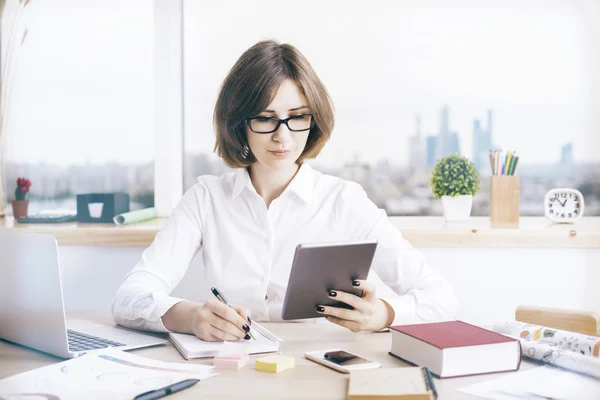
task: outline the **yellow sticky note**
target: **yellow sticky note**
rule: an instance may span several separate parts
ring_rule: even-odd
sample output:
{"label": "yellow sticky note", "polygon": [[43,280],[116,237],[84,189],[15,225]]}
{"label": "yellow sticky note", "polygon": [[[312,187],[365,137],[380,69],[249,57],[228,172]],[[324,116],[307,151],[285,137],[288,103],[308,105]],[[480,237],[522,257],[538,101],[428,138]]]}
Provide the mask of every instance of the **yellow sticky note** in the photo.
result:
{"label": "yellow sticky note", "polygon": [[289,369],[294,368],[295,364],[295,358],[293,357],[277,355],[273,355],[265,357],[256,360],[255,368],[259,371],[277,373]]}

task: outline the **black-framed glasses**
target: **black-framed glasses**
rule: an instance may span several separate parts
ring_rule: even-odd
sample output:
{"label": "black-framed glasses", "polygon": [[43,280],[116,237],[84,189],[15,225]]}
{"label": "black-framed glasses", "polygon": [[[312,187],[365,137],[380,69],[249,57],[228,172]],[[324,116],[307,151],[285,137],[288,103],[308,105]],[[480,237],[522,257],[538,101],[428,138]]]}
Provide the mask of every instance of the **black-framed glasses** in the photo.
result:
{"label": "black-framed glasses", "polygon": [[291,132],[299,132],[312,129],[315,125],[313,114],[303,114],[301,115],[297,115],[291,116],[285,119],[280,119],[273,117],[260,116],[245,119],[247,124],[253,132],[261,134],[266,134],[276,132],[282,123],[286,125]]}

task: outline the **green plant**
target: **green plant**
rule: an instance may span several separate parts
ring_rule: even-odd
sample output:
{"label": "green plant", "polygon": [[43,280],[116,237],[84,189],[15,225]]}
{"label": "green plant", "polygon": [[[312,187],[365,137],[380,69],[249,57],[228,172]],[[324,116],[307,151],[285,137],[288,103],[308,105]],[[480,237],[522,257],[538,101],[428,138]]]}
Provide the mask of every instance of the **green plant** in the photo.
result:
{"label": "green plant", "polygon": [[431,182],[432,191],[436,198],[439,199],[444,196],[475,195],[480,186],[479,175],[474,164],[466,157],[455,154],[440,159],[432,171]]}
{"label": "green plant", "polygon": [[28,179],[22,178],[18,178],[17,181],[17,187],[15,191],[15,200],[24,200],[26,199],[29,192],[29,190],[31,186],[32,185],[30,180]]}

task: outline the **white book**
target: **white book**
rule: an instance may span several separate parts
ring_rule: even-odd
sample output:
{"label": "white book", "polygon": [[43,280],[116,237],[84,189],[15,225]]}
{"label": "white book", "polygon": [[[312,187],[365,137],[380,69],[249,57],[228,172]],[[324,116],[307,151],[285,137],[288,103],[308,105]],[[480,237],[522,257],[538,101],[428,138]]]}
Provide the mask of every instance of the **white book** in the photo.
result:
{"label": "white book", "polygon": [[243,339],[235,342],[207,342],[193,335],[177,333],[169,333],[169,337],[174,346],[177,348],[185,359],[214,357],[226,347],[228,353],[234,351],[243,354],[251,354],[279,352],[284,341],[253,320],[250,327],[252,335],[256,338],[247,340]]}

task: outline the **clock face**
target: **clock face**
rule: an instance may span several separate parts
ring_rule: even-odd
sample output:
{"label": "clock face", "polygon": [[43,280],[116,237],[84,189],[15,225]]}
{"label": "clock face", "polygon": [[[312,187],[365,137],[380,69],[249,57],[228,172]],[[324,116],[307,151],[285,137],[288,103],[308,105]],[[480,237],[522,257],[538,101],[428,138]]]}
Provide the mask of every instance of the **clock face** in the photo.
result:
{"label": "clock face", "polygon": [[571,222],[581,217],[584,209],[584,202],[583,197],[580,192],[574,189],[551,189],[545,196],[545,202],[544,207],[546,217],[555,222]]}

